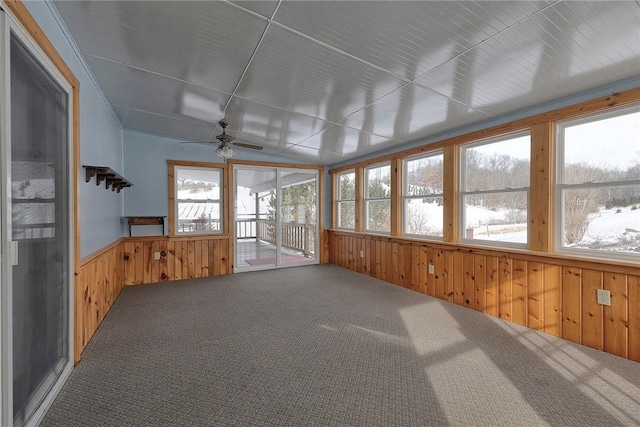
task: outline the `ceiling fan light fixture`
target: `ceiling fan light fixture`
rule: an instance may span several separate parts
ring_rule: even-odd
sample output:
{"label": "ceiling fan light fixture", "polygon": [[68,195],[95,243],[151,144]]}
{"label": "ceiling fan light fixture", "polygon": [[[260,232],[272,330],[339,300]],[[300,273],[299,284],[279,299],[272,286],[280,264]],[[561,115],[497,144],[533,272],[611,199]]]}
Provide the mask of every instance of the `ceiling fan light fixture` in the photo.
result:
{"label": "ceiling fan light fixture", "polygon": [[230,158],[235,154],[234,150],[230,147],[224,142],[222,142],[218,147],[214,153],[224,159],[226,159]]}

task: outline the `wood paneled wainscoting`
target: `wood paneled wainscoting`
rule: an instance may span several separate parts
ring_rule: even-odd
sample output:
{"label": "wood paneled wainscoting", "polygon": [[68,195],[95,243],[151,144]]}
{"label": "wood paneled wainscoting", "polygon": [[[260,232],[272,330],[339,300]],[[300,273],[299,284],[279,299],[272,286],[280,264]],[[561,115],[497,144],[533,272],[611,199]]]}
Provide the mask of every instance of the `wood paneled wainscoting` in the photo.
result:
{"label": "wood paneled wainscoting", "polygon": [[125,285],[136,285],[191,278],[206,277],[230,274],[232,270],[230,253],[232,249],[228,235],[213,236],[170,237],[162,236],[124,238],[83,259],[80,266],[75,288],[75,302],[74,323],[75,329],[74,362],[79,362],[82,352]]}
{"label": "wood paneled wainscoting", "polygon": [[[348,269],[372,276],[391,283],[578,343],[640,362],[640,268],[600,262],[488,249],[466,247],[385,236],[367,235],[352,232],[330,231],[330,262]],[[605,289],[611,291],[611,306],[597,305],[596,289]],[[433,274],[429,274],[429,265],[433,266]]]}
{"label": "wood paneled wainscoting", "polygon": [[209,236],[186,237],[138,237],[123,239],[124,253],[124,277],[125,285],[136,285],[183,279],[216,276],[229,274],[232,272],[230,252],[232,249],[227,235],[207,235]]}
{"label": "wood paneled wainscoting", "polygon": [[75,287],[74,326],[74,360],[76,364],[79,360],[82,352],[109,310],[124,286],[124,248],[122,244],[122,240],[118,240],[99,251],[87,257],[82,259]]}

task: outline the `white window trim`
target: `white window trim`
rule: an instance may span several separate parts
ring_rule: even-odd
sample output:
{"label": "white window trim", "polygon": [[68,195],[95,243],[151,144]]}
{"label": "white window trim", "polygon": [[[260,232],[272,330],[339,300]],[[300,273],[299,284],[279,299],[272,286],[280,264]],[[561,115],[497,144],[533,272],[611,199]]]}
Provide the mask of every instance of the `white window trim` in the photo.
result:
{"label": "white window trim", "polygon": [[554,203],[553,209],[554,225],[554,253],[592,259],[596,258],[601,260],[610,261],[633,262],[637,263],[640,259],[640,254],[592,249],[568,247],[564,245],[565,222],[564,201],[564,195],[567,190],[575,190],[601,188],[621,188],[640,185],[640,180],[613,181],[571,184],[564,184],[564,164],[565,160],[564,151],[564,128],[571,126],[576,126],[620,116],[640,111],[640,104],[619,108],[609,111],[592,114],[582,117],[560,121],[556,123],[556,151]]}
{"label": "white window trim", "polygon": [[[224,205],[224,169],[217,167],[198,166],[176,165],[174,167],[174,213],[173,211],[174,232],[175,236],[211,235],[222,234],[224,229],[224,211],[226,207]],[[220,176],[220,190],[218,199],[212,199],[213,203],[219,203],[220,207],[219,230],[209,231],[198,230],[190,232],[181,232],[179,225],[179,210],[180,200],[178,197],[178,171],[182,169],[217,171]]]}
{"label": "white window trim", "polygon": [[365,232],[375,234],[390,235],[391,225],[391,211],[390,209],[389,222],[389,231],[370,230],[368,226],[369,224],[369,201],[383,201],[388,200],[391,207],[391,197],[387,198],[369,198],[368,172],[373,169],[384,167],[388,167],[391,175],[391,164],[390,160],[385,162],[369,166],[364,169],[364,189],[363,193],[364,213],[365,221],[364,228]]}
{"label": "white window trim", "polygon": [[[355,208],[355,190],[354,193],[354,199],[341,199],[342,192],[341,194],[340,180],[341,176],[353,174],[354,176],[354,184],[355,186],[356,174],[355,168],[350,170],[341,172],[336,175],[336,202],[337,206],[336,217],[336,226],[338,229],[349,230],[355,230],[356,215]],[[353,217],[354,227],[347,227],[341,226],[341,214],[340,205],[344,202],[354,202],[354,219]]]}
{"label": "white window trim", "polygon": [[[409,157],[402,159],[402,170],[403,182],[402,203],[403,219],[402,228],[404,236],[418,239],[438,241],[443,241],[443,236],[441,236],[430,234],[415,234],[406,232],[407,218],[408,209],[406,209],[408,199],[409,200],[431,198],[442,198],[444,202],[444,192],[418,196],[407,196],[407,185],[408,181],[407,174],[408,172],[407,163],[413,161],[432,157],[441,156],[443,157],[443,168],[444,166],[444,150],[441,149],[430,152],[427,154],[422,154]],[[444,235],[444,217],[443,219],[442,229]]]}
{"label": "white window trim", "polygon": [[[531,132],[528,130],[515,132],[460,145],[459,152],[460,163],[459,180],[459,218],[458,222],[459,234],[459,242],[466,244],[500,248],[521,249],[528,249],[530,240],[530,229],[529,225],[530,215],[530,186],[513,188],[508,187],[500,189],[484,190],[478,190],[468,191],[463,189],[466,187],[466,150],[471,148],[500,142],[525,136],[531,136]],[[527,204],[526,225],[527,223],[527,241],[524,243],[508,242],[504,241],[475,238],[471,239],[466,237],[466,221],[465,196],[493,194],[503,194],[526,192]]]}

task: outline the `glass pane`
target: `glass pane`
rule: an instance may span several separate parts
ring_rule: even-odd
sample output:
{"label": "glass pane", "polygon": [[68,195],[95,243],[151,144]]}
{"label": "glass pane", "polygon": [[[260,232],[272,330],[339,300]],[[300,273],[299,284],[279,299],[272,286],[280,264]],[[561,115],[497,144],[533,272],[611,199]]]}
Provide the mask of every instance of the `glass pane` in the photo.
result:
{"label": "glass pane", "polygon": [[367,230],[371,231],[390,232],[390,200],[374,200],[372,201],[367,201],[366,207],[367,213]]}
{"label": "glass pane", "polygon": [[236,195],[235,202],[236,252],[235,266],[239,268],[255,266],[275,266],[276,259],[276,171],[269,169],[235,169],[235,176]]}
{"label": "glass pane", "polygon": [[405,199],[405,208],[404,213],[405,217],[404,230],[404,234],[435,236],[443,236],[443,202],[442,197],[426,197],[419,199]]}
{"label": "glass pane", "polygon": [[592,182],[608,182],[628,180],[640,180],[640,112],[636,112],[571,126],[564,127],[564,172],[563,176],[565,184],[576,184]]}
{"label": "glass pane", "polygon": [[348,201],[346,202],[339,202],[338,207],[338,227],[343,228],[355,229],[355,201]]}
{"label": "glass pane", "polygon": [[391,178],[390,180],[391,172],[390,164],[369,169],[366,169],[366,174],[365,178],[366,182],[366,198],[389,198],[391,193]]}
{"label": "glass pane", "polygon": [[177,225],[176,229],[178,233],[188,233],[221,232],[221,171],[217,169],[204,168],[176,167],[175,171],[176,179]]}
{"label": "glass pane", "polygon": [[463,147],[463,154],[466,182],[461,183],[464,191],[472,191],[491,190],[511,188],[521,188],[529,186],[530,166],[530,136],[526,135],[475,146]]}
{"label": "glass pane", "polygon": [[315,239],[317,223],[317,208],[316,175],[312,173],[298,172],[281,172],[281,179],[282,187],[280,192],[281,202],[281,237],[282,245],[281,260],[283,264],[288,264],[307,261],[315,259]]}
{"label": "glass pane", "polygon": [[19,264],[12,267],[13,317],[13,407],[15,425],[24,425],[38,407],[69,361],[68,311],[69,263],[68,154],[68,114],[67,95],[22,45],[12,35],[10,48],[11,70],[11,193],[12,237],[19,245]]}
{"label": "glass pane", "polygon": [[405,185],[405,196],[425,196],[443,193],[443,154],[415,159],[410,159],[405,161],[406,180]]}
{"label": "glass pane", "polygon": [[527,192],[520,192],[476,195],[464,196],[464,214],[465,222],[464,237],[468,239],[475,239],[517,243],[527,243]]}
{"label": "glass pane", "polygon": [[339,200],[355,200],[355,173],[353,172],[339,175],[339,183],[338,181],[339,189],[338,191],[339,195]]}
{"label": "glass pane", "polygon": [[617,252],[640,253],[640,186],[633,187],[568,190],[563,191],[563,210],[564,222],[563,245],[567,247]]}

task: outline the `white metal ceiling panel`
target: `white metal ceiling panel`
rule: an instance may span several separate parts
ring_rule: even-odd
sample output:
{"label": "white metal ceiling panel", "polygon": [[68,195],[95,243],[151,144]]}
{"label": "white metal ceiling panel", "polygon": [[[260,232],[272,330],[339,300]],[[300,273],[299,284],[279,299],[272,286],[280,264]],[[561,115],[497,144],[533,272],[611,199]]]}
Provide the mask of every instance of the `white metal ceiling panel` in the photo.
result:
{"label": "white metal ceiling panel", "polygon": [[180,120],[121,107],[114,107],[114,110],[124,128],[179,139],[186,141],[208,141],[214,129],[213,125],[200,124],[187,122]]}
{"label": "white metal ceiling panel", "polygon": [[333,153],[339,156],[349,156],[366,154],[387,148],[393,145],[397,145],[400,142],[391,140],[388,138],[359,131],[355,129],[339,125],[334,125],[322,131],[299,143],[297,145]]}
{"label": "white metal ceiling panel", "polygon": [[223,110],[230,97],[230,95],[193,85],[174,79],[142,71],[105,60],[89,57],[87,61],[109,102],[114,106],[142,110],[190,122],[206,122],[214,125],[222,118]]}
{"label": "white metal ceiling panel", "polygon": [[531,15],[548,5],[546,1],[528,2],[483,1],[479,2],[463,1],[394,1],[390,2],[346,1],[324,2],[284,1],[279,8],[275,17],[275,21],[383,68],[403,78],[411,80],[445,61]]}
{"label": "white metal ceiling panel", "polygon": [[306,161],[319,163],[320,164],[332,164],[352,158],[357,157],[357,155],[342,155],[299,145],[295,145],[281,152],[280,155],[286,156]]}
{"label": "white metal ceiling panel", "polygon": [[383,72],[374,69],[350,57],[342,55],[315,43],[303,37],[271,25],[238,90],[237,95],[270,105],[335,122],[373,102],[377,99],[401,86],[402,82]]}
{"label": "white metal ceiling panel", "polygon": [[137,1],[122,2],[114,1],[56,1],[56,5],[80,48],[83,54],[107,59],[173,77],[216,90],[232,93],[266,26],[265,21],[221,2],[159,2]]}
{"label": "white metal ceiling panel", "polygon": [[229,130],[233,132],[239,131],[246,135],[252,135],[254,140],[265,139],[265,146],[271,141],[275,143],[281,148],[294,144],[331,125],[330,123],[315,117],[284,110],[236,97],[233,97],[226,111],[225,118],[229,123]]}
{"label": "white metal ceiling panel", "polygon": [[232,3],[251,11],[259,14],[267,18],[271,17],[279,1],[259,0],[255,1],[232,1]]}
{"label": "white metal ceiling panel", "polygon": [[634,2],[562,2],[529,19],[420,78],[417,82],[473,107],[494,115],[503,114],[637,75],[640,64],[640,7]]}
{"label": "white metal ceiling panel", "polygon": [[356,113],[342,121],[341,124],[370,133],[406,142],[434,134],[452,128],[491,118],[490,116],[474,110],[436,92],[419,87],[413,84],[408,84],[383,98],[374,104]]}

